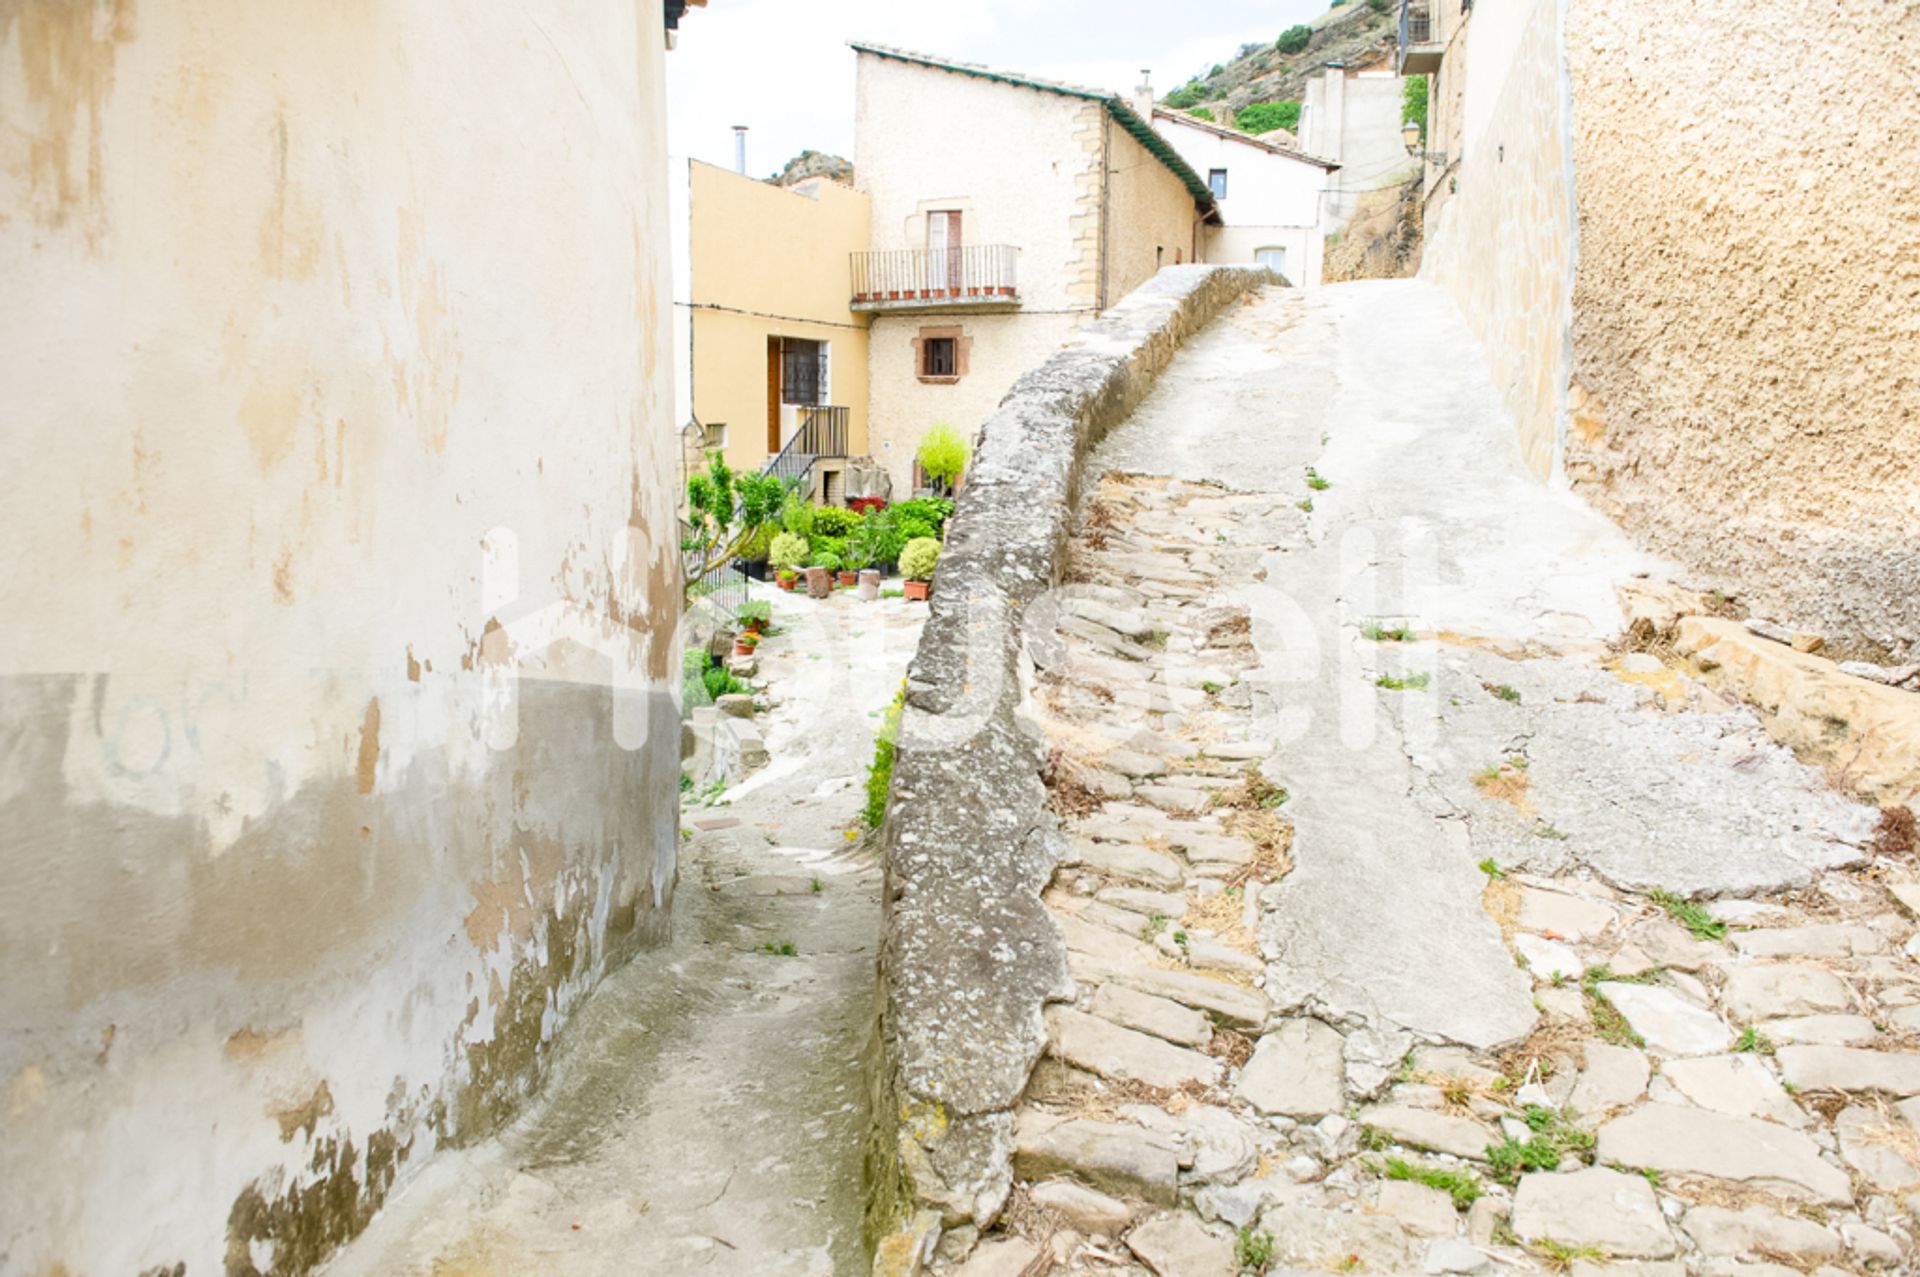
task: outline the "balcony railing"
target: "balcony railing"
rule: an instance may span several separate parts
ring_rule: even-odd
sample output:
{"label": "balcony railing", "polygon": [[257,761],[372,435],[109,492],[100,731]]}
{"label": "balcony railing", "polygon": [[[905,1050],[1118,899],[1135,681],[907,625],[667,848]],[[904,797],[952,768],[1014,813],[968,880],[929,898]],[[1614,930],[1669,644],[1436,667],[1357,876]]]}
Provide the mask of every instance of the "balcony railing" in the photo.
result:
{"label": "balcony railing", "polygon": [[1397,46],[1399,75],[1428,74],[1439,70],[1444,54],[1444,50],[1434,13],[1432,0],[1401,0]]}
{"label": "balcony railing", "polygon": [[856,310],[1005,307],[1019,304],[1015,271],[1017,250],[1009,245],[980,245],[951,249],[901,250],[852,254],[852,307]]}
{"label": "balcony railing", "polygon": [[821,457],[844,457],[848,455],[849,429],[849,409],[845,406],[823,405],[807,405],[800,408],[800,423],[782,450],[766,464],[763,473],[785,480],[796,480],[803,490],[807,488],[815,461]]}

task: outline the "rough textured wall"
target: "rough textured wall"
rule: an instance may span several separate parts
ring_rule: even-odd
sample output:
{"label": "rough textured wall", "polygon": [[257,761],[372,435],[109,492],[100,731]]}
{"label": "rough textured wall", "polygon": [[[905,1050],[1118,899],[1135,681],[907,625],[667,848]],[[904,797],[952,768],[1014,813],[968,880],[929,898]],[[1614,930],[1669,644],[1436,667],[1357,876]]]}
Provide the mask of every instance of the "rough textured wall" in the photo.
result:
{"label": "rough textured wall", "polygon": [[887,907],[880,964],[881,1019],[874,1085],[877,1123],[867,1160],[872,1234],[887,1234],[920,1206],[938,1210],[948,1224],[992,1222],[1010,1191],[1013,1111],[1045,1043],[1042,1007],[1070,990],[1064,947],[1039,898],[1058,857],[1058,831],[1044,805],[1040,753],[1017,716],[1032,658],[1023,651],[1025,610],[1046,604],[1063,568],[1062,553],[1084,452],[1139,401],[1183,340],[1247,290],[1271,282],[1266,271],[1188,265],[1165,269],[1084,330],[1081,339],[1023,376],[987,423],[937,573],[931,614],[909,674],[884,833]]}
{"label": "rough textured wall", "polygon": [[1019,247],[1016,277],[1026,306],[1047,311],[1094,303],[1091,295],[1076,296],[1082,265],[1074,228],[1062,211],[1074,208],[1097,168],[1097,143],[1092,160],[1076,137],[1088,112],[1101,111],[1097,103],[862,53],[856,59],[856,182],[871,198],[872,249],[925,249],[925,212],[938,209],[961,209],[963,242],[968,245],[1009,244]]}
{"label": "rough textured wall", "polygon": [[1196,261],[1199,255],[1198,215],[1192,194],[1178,176],[1117,124],[1103,108],[1108,141],[1107,164],[1106,299],[1110,305],[1125,297],[1167,263]]}
{"label": "rough textured wall", "polygon": [[1721,578],[1758,610],[1825,633],[1848,649],[1912,656],[1920,649],[1920,176],[1912,162],[1920,120],[1920,7],[1910,1],[1759,6],[1716,0],[1678,7],[1642,0],[1573,0],[1569,20],[1581,253],[1574,297],[1573,374],[1578,386],[1567,468],[1582,492],[1644,539]]}
{"label": "rough textured wall", "polygon": [[8,530],[0,593],[0,1051],[0,1267],[11,1273],[301,1273],[349,1235],[438,1146],[487,1134],[527,1091],[572,1004],[606,968],[663,925],[675,854],[673,644],[678,594],[672,516],[660,10],[532,3],[462,12],[417,0],[368,7],[17,0],[0,9],[0,500]]}
{"label": "rough textured wall", "polygon": [[[1558,0],[1487,0],[1471,14],[1472,42],[1457,49],[1467,65],[1460,161],[1451,173],[1458,191],[1433,205],[1427,222],[1422,274],[1450,292],[1483,346],[1496,386],[1515,422],[1524,459],[1537,476],[1548,477],[1555,464],[1567,385],[1569,310],[1575,247]],[[1448,72],[1458,69],[1450,53]]]}
{"label": "rough textured wall", "polygon": [[[876,315],[868,337],[868,386],[873,456],[888,470],[899,496],[910,495],[914,459],[921,437],[935,422],[947,422],[971,439],[1017,379],[1067,339],[1085,315],[943,314]],[[920,381],[913,342],[923,328],[959,328],[968,346],[966,375],[949,385]]]}

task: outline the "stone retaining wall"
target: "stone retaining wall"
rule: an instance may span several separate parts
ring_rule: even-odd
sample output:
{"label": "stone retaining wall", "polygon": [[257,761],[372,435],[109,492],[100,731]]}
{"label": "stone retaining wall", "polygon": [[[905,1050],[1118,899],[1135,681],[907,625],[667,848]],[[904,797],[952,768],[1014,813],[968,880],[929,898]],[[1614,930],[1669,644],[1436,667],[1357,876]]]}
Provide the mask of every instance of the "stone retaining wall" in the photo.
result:
{"label": "stone retaining wall", "polygon": [[1017,382],[982,428],[968,482],[943,552],[929,621],[910,671],[884,834],[886,915],[880,961],[880,1029],[874,1079],[876,1124],[868,1159],[870,1235],[883,1238],[923,1207],[937,1210],[946,1226],[992,1221],[1010,1192],[1013,1110],[1047,1041],[1042,1006],[1071,994],[1064,945],[1039,898],[1059,855],[1057,826],[1044,805],[1041,750],[1018,717],[1028,662],[1022,655],[1023,615],[1058,582],[1083,459],[1105,431],[1128,416],[1183,341],[1250,289],[1275,282],[1265,270],[1194,265],[1165,268]]}

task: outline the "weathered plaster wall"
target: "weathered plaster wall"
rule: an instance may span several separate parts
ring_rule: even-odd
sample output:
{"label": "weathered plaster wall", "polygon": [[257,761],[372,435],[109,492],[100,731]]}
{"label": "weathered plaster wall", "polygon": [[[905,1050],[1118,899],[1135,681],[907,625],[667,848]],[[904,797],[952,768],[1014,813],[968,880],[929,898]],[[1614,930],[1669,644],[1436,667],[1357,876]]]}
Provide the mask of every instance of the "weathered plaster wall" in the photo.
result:
{"label": "weathered plaster wall", "polygon": [[1167,263],[1198,261],[1200,248],[1199,219],[1193,196],[1178,176],[1102,111],[1108,135],[1107,166],[1108,180],[1107,207],[1106,298],[1110,304],[1125,297]]}
{"label": "weathered plaster wall", "polygon": [[[971,439],[1020,375],[1066,341],[1085,316],[1078,313],[1045,315],[937,314],[877,315],[869,333],[868,375],[874,457],[887,469],[899,496],[910,495],[914,459],[922,436],[936,422],[950,423]],[[959,328],[969,343],[967,374],[951,384],[921,382],[913,342],[923,328]]]}
{"label": "weathered plaster wall", "polygon": [[1677,8],[1644,0],[1573,0],[1567,36],[1573,94],[1581,251],[1573,302],[1574,407],[1567,468],[1578,489],[1639,536],[1712,574],[1760,610],[1865,653],[1920,654],[1920,177],[1911,161],[1920,120],[1920,10],[1910,3],[1756,6],[1713,0]]}
{"label": "weathered plaster wall", "polygon": [[672,512],[661,19],[657,7],[530,5],[447,13],[421,0],[350,9],[187,0],[167,6],[27,0],[0,9],[0,488],[8,558],[0,589],[0,1086],[0,1268],[12,1274],[301,1273],[349,1235],[439,1145],[484,1136],[525,1095],[572,1004],[606,968],[663,926],[675,857],[673,647],[678,595]]}
{"label": "weathered plaster wall", "polygon": [[1057,861],[1059,832],[1044,805],[1040,750],[1018,719],[1032,658],[1024,649],[1029,609],[1044,605],[1063,568],[1065,538],[1086,450],[1135,406],[1181,343],[1245,291],[1271,282],[1265,271],[1187,265],[1166,268],[1085,329],[1078,340],[1023,376],[986,424],[935,578],[932,611],[909,674],[884,832],[887,911],[880,964],[880,1030],[874,1079],[876,1127],[869,1153],[870,1231],[877,1237],[895,1229],[919,1207],[937,1210],[948,1224],[989,1223],[1001,1212],[1011,1185],[1012,1112],[1045,1043],[1042,1007],[1071,989],[1061,938],[1038,898]]}
{"label": "weathered plaster wall", "polygon": [[829,403],[847,407],[852,456],[868,450],[867,319],[851,312],[850,254],[866,250],[869,238],[868,196],[820,178],[803,194],[693,160],[689,175],[690,276],[686,298],[692,313],[692,410],[702,423],[727,423],[726,460],[738,469],[759,469],[768,457],[768,336],[821,340],[829,344]]}
{"label": "weathered plaster wall", "polygon": [[1448,73],[1457,74],[1459,59],[1465,61],[1464,107],[1456,161],[1448,174],[1458,190],[1429,208],[1422,274],[1451,293],[1484,348],[1494,382],[1514,420],[1525,462],[1544,479],[1555,468],[1566,401],[1570,309],[1575,247],[1565,81],[1561,46],[1561,0],[1482,0],[1468,22],[1473,36],[1448,54]]}

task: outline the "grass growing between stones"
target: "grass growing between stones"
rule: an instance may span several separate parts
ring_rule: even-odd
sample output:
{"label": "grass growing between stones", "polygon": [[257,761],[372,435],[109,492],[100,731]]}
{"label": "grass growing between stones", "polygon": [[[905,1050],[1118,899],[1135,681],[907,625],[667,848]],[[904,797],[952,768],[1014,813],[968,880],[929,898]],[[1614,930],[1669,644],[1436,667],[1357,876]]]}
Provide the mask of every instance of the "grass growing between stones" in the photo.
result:
{"label": "grass growing between stones", "polygon": [[874,754],[867,779],[861,819],[869,828],[878,829],[884,821],[895,754],[895,741],[904,707],[905,681],[885,715],[880,731],[876,736]]}
{"label": "grass growing between stones", "polygon": [[1529,1105],[1522,1111],[1522,1118],[1531,1132],[1530,1138],[1524,1142],[1509,1136],[1487,1147],[1487,1158],[1495,1179],[1505,1184],[1515,1184],[1522,1173],[1555,1170],[1568,1155],[1591,1164],[1596,1141],[1593,1134],[1577,1127],[1560,1112],[1542,1105]]}
{"label": "grass growing between stones", "polygon": [[1466,1210],[1482,1195],[1483,1190],[1478,1178],[1468,1172],[1446,1168],[1422,1166],[1397,1157],[1387,1159],[1385,1174],[1388,1179],[1417,1183],[1449,1193],[1457,1210]]}
{"label": "grass growing between stones", "polygon": [[1509,684],[1495,684],[1484,680],[1481,685],[1488,693],[1501,700],[1510,703],[1520,703],[1522,699],[1521,694]]}
{"label": "grass growing between stones", "polygon": [[1242,1272],[1266,1273],[1273,1262],[1274,1238],[1270,1232],[1255,1230],[1250,1224],[1241,1227],[1237,1235],[1235,1246],[1235,1260]]}
{"label": "grass growing between stones", "polygon": [[1603,1263],[1608,1257],[1607,1253],[1599,1247],[1591,1245],[1571,1245],[1548,1238],[1541,1238],[1529,1243],[1528,1250],[1556,1271],[1569,1270],[1575,1262]]}
{"label": "grass growing between stones", "polygon": [[1772,1040],[1752,1025],[1744,1027],[1735,1042],[1733,1050],[1739,1052],[1766,1054],[1774,1054],[1775,1046]]}
{"label": "grass growing between stones", "polygon": [[1430,682],[1430,675],[1425,673],[1402,676],[1382,674],[1375,679],[1376,688],[1393,691],[1423,691],[1428,689]]}
{"label": "grass growing between stones", "polygon": [[1716,942],[1724,940],[1727,932],[1727,923],[1714,918],[1700,905],[1682,899],[1665,889],[1656,889],[1650,893],[1649,898],[1690,931],[1696,939]]}
{"label": "grass growing between stones", "polygon": [[1489,798],[1508,803],[1524,815],[1532,816],[1535,810],[1529,794],[1530,784],[1526,759],[1518,757],[1487,765],[1473,776],[1473,785]]}
{"label": "grass growing between stones", "polygon": [[1604,966],[1588,968],[1583,977],[1582,988],[1597,1036],[1611,1045],[1645,1048],[1645,1041],[1599,988],[1601,982],[1613,980],[1637,983],[1652,983],[1657,977],[1657,971],[1645,973],[1635,977],[1616,977]]}
{"label": "grass growing between stones", "polygon": [[1306,483],[1309,488],[1315,491],[1324,491],[1332,485],[1320,475],[1314,467],[1310,466],[1306,468]]}
{"label": "grass growing between stones", "polygon": [[1410,642],[1415,640],[1416,636],[1414,631],[1403,625],[1385,626],[1376,620],[1363,623],[1360,627],[1363,637],[1376,642]]}

